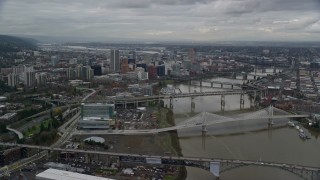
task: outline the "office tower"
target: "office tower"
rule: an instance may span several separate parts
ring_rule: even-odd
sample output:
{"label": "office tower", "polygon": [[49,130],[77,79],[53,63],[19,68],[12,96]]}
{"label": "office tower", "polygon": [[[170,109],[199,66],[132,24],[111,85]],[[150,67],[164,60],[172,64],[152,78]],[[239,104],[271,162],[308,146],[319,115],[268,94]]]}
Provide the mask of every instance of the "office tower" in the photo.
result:
{"label": "office tower", "polygon": [[120,63],[119,50],[111,50],[110,59],[110,70],[114,72],[120,72]]}

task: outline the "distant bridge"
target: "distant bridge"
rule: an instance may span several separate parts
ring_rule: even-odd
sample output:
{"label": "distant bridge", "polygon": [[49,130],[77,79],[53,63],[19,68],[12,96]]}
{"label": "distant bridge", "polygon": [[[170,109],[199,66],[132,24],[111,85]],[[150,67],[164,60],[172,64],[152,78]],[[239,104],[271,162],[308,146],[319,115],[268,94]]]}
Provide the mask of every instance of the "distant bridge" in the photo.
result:
{"label": "distant bridge", "polygon": [[[244,160],[221,159],[213,158],[191,157],[167,156],[146,155],[121,153],[102,151],[85,150],[77,149],[55,148],[54,147],[38,146],[22,144],[0,143],[0,146],[13,147],[24,147],[33,149],[46,150],[48,155],[54,151],[70,153],[81,153],[86,155],[91,154],[104,155],[109,156],[118,157],[120,162],[125,163],[132,163],[134,164],[139,163],[155,165],[164,165],[183,166],[187,166],[199,168],[204,169],[211,172],[215,177],[220,177],[220,174],[229,171],[233,169],[240,168],[246,166],[251,166],[270,167],[280,169],[289,172],[307,180],[314,180],[319,179],[320,175],[320,167],[314,167],[299,165],[282,163],[262,161]],[[0,177],[8,173],[8,168],[0,168]]]}

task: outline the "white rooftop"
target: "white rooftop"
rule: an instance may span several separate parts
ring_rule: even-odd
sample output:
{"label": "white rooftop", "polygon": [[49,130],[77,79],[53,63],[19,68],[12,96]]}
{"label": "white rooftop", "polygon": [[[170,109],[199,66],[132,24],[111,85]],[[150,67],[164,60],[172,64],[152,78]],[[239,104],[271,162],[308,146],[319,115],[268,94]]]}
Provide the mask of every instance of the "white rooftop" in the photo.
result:
{"label": "white rooftop", "polygon": [[43,172],[36,175],[36,179],[39,180],[112,180],[108,178],[99,177],[77,173],[66,171],[59,170],[55,169],[48,169]]}

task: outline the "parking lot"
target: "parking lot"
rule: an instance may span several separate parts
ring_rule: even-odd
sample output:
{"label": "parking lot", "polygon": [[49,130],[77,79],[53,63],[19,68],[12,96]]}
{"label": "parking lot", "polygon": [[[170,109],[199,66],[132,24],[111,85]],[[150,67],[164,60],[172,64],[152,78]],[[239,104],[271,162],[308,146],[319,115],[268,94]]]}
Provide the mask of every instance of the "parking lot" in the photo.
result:
{"label": "parking lot", "polygon": [[157,115],[152,109],[147,109],[143,111],[136,109],[128,109],[118,108],[117,111],[117,119],[116,117],[117,123],[117,128],[120,129],[130,130],[137,129],[149,129],[158,128],[159,126],[158,122]]}

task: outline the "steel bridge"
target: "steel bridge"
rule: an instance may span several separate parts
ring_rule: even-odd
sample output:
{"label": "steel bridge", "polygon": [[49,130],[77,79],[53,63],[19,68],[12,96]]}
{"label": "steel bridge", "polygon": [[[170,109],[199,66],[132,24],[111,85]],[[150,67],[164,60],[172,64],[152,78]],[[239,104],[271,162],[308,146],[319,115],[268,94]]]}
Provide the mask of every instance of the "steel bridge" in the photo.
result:
{"label": "steel bridge", "polygon": [[[90,154],[110,156],[118,158],[121,163],[130,163],[134,164],[139,163],[154,165],[154,166],[161,165],[186,166],[194,167],[203,169],[211,172],[215,177],[220,177],[220,174],[229,171],[233,169],[240,168],[246,166],[255,166],[276,168],[282,170],[287,171],[300,177],[307,180],[315,180],[320,178],[320,168],[301,165],[290,164],[273,162],[248,160],[226,159],[195,157],[166,156],[147,155],[135,154],[120,153],[103,151],[83,150],[79,149],[71,149],[51,147],[30,145],[22,144],[4,143],[0,143],[0,146],[11,147],[22,147],[41,150],[49,155],[51,152],[78,153],[84,154],[87,156]],[[10,173],[7,168],[4,167],[0,169],[0,177],[6,174]]]}

